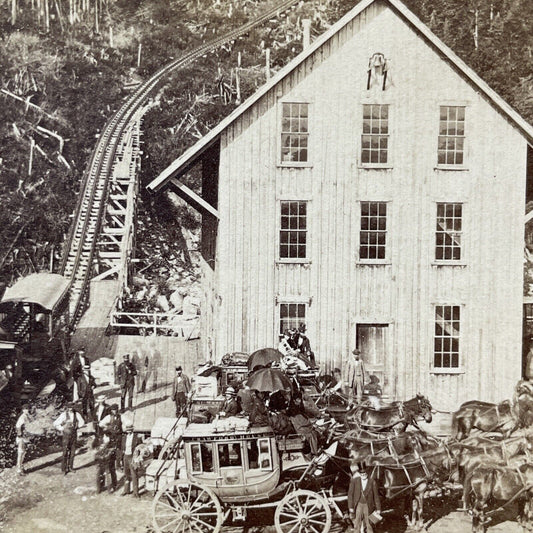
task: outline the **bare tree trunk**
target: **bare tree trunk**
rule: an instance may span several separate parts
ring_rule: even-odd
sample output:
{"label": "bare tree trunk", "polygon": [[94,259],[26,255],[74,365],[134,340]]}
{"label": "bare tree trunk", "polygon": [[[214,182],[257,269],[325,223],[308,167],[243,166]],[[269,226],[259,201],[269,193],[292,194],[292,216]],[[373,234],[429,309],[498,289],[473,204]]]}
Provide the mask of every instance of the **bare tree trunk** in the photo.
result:
{"label": "bare tree trunk", "polygon": [[109,45],[112,49],[114,47],[113,36],[113,28],[111,25],[109,28]]}
{"label": "bare tree trunk", "polygon": [[64,30],[63,19],[59,4],[57,0],[54,0],[54,3],[60,26],[61,32],[65,31]]}
{"label": "bare tree trunk", "polygon": [[45,16],[45,26],[46,32],[49,32],[50,28],[49,6],[49,0],[44,0]]}
{"label": "bare tree trunk", "polygon": [[138,49],[137,64],[137,68],[140,68],[141,62],[141,61],[142,43],[139,43]]}
{"label": "bare tree trunk", "polygon": [[17,16],[17,0],[11,0],[11,24],[14,25],[16,24]]}
{"label": "bare tree trunk", "polygon": [[265,53],[265,63],[266,79],[269,80],[271,76],[270,61],[270,48],[266,48]]}
{"label": "bare tree trunk", "polygon": [[98,0],[95,0],[95,31],[98,35],[99,31],[99,22],[98,18],[99,14],[98,13]]}
{"label": "bare tree trunk", "polygon": [[71,24],[72,26],[74,21],[73,16],[73,0],[69,0],[69,13],[68,18],[70,26]]}
{"label": "bare tree trunk", "polygon": [[478,48],[478,20],[479,12],[477,6],[474,11],[474,44],[476,51]]}
{"label": "bare tree trunk", "polygon": [[241,102],[240,77],[241,59],[241,53],[239,50],[238,55],[237,62],[238,64],[236,70],[235,77],[236,75],[236,103],[238,104],[242,103]]}
{"label": "bare tree trunk", "polygon": [[35,145],[35,142],[32,136],[30,139],[30,152],[29,157],[28,172],[28,176],[31,176],[32,172],[33,160],[33,153]]}

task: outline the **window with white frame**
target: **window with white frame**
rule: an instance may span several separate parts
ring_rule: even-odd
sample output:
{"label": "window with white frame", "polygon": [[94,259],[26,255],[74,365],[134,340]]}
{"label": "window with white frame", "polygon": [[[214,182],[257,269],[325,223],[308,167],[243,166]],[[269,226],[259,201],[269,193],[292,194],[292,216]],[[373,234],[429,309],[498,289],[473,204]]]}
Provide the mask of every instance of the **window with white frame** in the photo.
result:
{"label": "window with white frame", "polygon": [[363,132],[361,138],[361,162],[364,164],[386,164],[388,161],[389,127],[389,114],[388,105],[376,104],[363,104]]}
{"label": "window with white frame", "polygon": [[299,325],[302,324],[306,325],[306,310],[307,304],[303,303],[279,303],[279,333],[282,334],[287,330],[293,328],[298,329]]}
{"label": "window with white frame", "polygon": [[281,150],[281,163],[291,163],[295,162],[300,163],[308,162],[308,158],[309,124],[308,125],[309,104],[305,103],[282,103]]}
{"label": "window with white frame", "polygon": [[461,313],[461,306],[457,305],[435,305],[435,312],[434,354],[434,367],[441,369],[454,369],[459,368],[460,323]]}
{"label": "window with white frame", "polygon": [[438,143],[438,165],[463,165],[464,161],[465,123],[465,106],[440,106],[439,130]]}
{"label": "window with white frame", "polygon": [[279,238],[279,255],[280,259],[295,260],[307,259],[307,201],[281,201],[280,237]]}
{"label": "window with white frame", "polygon": [[437,203],[436,237],[435,258],[438,261],[457,261],[461,260],[462,216],[462,203]]}
{"label": "window with white frame", "polygon": [[359,260],[386,259],[387,216],[387,202],[373,202],[361,201],[360,229]]}

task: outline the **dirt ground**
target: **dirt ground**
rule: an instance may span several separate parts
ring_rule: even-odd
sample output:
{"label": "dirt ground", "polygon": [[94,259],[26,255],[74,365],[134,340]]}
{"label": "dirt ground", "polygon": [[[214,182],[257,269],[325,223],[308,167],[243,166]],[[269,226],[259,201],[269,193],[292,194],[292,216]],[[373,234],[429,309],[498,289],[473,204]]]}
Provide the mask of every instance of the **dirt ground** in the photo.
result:
{"label": "dirt ground", "polygon": [[[121,489],[112,495],[106,492],[96,495],[95,490],[95,467],[93,461],[93,452],[82,448],[75,461],[75,471],[64,476],[60,468],[60,454],[56,452],[30,462],[27,476],[18,476],[14,469],[6,469],[0,473],[0,531],[8,533],[150,533],[152,494],[144,493],[139,501],[130,496],[120,496]],[[432,520],[426,529],[430,533],[467,533],[471,531],[469,516],[457,510],[458,502],[456,498],[451,497],[444,500],[427,501],[425,512],[426,520]],[[505,515],[496,515],[489,529],[489,533],[521,533],[521,529],[514,520],[516,508],[511,507]],[[405,520],[400,513],[386,511],[384,521],[374,530],[379,533],[402,533],[408,531]],[[254,523],[248,521],[249,529],[255,533],[274,533],[274,527],[264,527],[265,517]],[[346,526],[337,520],[332,527],[332,532],[346,531]],[[224,533],[244,531],[242,527],[224,527]],[[119,484],[122,476],[119,472]]]}

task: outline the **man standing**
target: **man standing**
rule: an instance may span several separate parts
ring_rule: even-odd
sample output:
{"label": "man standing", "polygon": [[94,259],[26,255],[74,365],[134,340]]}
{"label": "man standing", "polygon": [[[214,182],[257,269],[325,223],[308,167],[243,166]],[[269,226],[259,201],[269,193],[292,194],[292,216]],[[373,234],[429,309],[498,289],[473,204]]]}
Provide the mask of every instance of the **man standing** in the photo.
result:
{"label": "man standing", "polygon": [[77,380],[77,387],[79,398],[81,401],[81,407],[82,415],[87,420],[94,418],[94,410],[95,406],[94,395],[94,388],[96,387],[96,383],[95,379],[92,375],[90,369],[91,368],[89,363],[84,365],[82,373],[79,376]]}
{"label": "man standing", "polygon": [[98,446],[95,453],[95,460],[97,468],[96,475],[96,492],[99,493],[104,489],[106,484],[105,481],[106,472],[109,472],[111,480],[111,485],[109,489],[109,493],[113,493],[116,489],[117,485],[117,479],[115,467],[114,448],[112,443],[108,434],[104,433],[102,441]]}
{"label": "man standing", "polygon": [[108,415],[104,417],[100,423],[100,427],[109,437],[113,463],[120,467],[121,459],[119,452],[121,446],[122,434],[123,433],[122,426],[122,420],[119,414],[117,404],[112,404]]}
{"label": "man standing", "polygon": [[66,406],[66,410],[53,422],[54,426],[62,435],[62,470],[65,475],[70,471],[74,470],[73,465],[77,441],[77,429],[86,423],[78,412],[74,410],[74,403],[68,403]]}
{"label": "man standing", "polygon": [[131,493],[130,484],[132,485],[134,498],[139,498],[137,469],[133,463],[133,453],[137,445],[141,443],[142,439],[133,432],[134,427],[132,422],[125,425],[125,432],[122,437],[121,451],[123,456],[124,474],[125,478],[123,491],[121,495],[126,495]]}
{"label": "man standing", "polygon": [[314,368],[316,367],[316,363],[314,353],[311,349],[309,338],[305,335],[306,331],[306,327],[305,323],[299,323],[297,343],[298,349],[303,356],[307,358],[311,367]]}
{"label": "man standing", "polygon": [[134,364],[130,360],[129,354],[125,354],[123,357],[123,362],[118,366],[117,374],[118,382],[121,388],[121,411],[125,411],[126,397],[129,394],[128,404],[128,408],[132,410],[133,395],[135,383],[135,377],[137,374],[137,370]]}
{"label": "man standing", "polygon": [[22,406],[22,413],[18,418],[15,426],[16,432],[17,456],[17,473],[24,476],[25,472],[23,464],[26,453],[27,445],[29,441],[28,437],[27,426],[29,422],[29,406],[26,404]]}
{"label": "man standing", "polygon": [[96,399],[95,413],[94,420],[94,427],[96,440],[100,442],[103,432],[100,424],[105,417],[110,413],[110,409],[106,402],[106,397],[103,395],[99,395]]}
{"label": "man standing", "polygon": [[354,531],[358,533],[361,531],[361,523],[364,521],[367,533],[373,533],[373,529],[372,524],[369,518],[374,511],[380,512],[380,501],[378,491],[377,484],[373,477],[369,477],[364,464],[352,462],[350,466],[352,474],[349,487],[348,496],[348,510],[354,526]]}
{"label": "man standing", "polygon": [[356,397],[359,404],[361,402],[364,385],[364,375],[365,373],[363,361],[361,358],[361,350],[355,348],[352,353],[354,357],[349,360],[347,367],[347,377],[346,382],[349,388],[351,398]]}
{"label": "man standing", "polygon": [[187,396],[191,390],[191,386],[189,378],[183,373],[181,365],[175,368],[176,374],[174,379],[173,388],[173,397],[176,407],[176,417],[180,417],[185,408],[187,404]]}

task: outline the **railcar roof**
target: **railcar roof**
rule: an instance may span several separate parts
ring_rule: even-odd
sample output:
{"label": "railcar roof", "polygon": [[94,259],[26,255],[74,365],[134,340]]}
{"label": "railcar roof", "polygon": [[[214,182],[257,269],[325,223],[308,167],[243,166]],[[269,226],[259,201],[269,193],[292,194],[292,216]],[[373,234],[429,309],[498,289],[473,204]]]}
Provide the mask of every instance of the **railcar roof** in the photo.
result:
{"label": "railcar roof", "polygon": [[0,305],[9,302],[17,302],[34,303],[39,305],[48,311],[52,311],[69,289],[69,281],[59,274],[47,273],[34,273],[18,281],[11,287],[7,288],[1,301]]}

